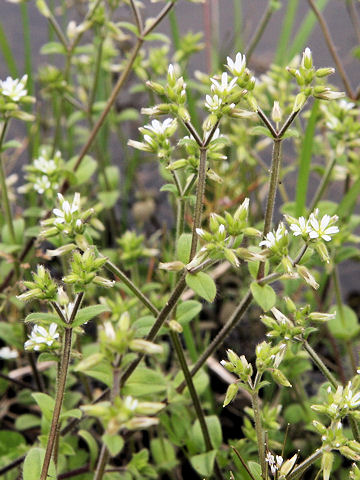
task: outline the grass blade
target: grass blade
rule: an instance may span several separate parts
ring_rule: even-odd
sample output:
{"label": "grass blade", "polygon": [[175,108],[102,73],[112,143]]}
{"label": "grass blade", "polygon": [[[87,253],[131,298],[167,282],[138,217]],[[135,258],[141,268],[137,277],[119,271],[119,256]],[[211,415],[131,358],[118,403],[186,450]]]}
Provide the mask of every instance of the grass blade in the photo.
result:
{"label": "grass blade", "polygon": [[17,66],[12,52],[2,25],[2,23],[0,23],[0,49],[1,51],[6,64],[10,75],[14,78],[19,78]]}
{"label": "grass blade", "polygon": [[275,64],[283,66],[288,62],[289,56],[287,53],[290,42],[291,34],[293,30],[296,15],[299,4],[299,0],[289,0],[287,8],[283,22],[283,26],[277,47],[274,62]]}
{"label": "grass blade", "polygon": [[304,214],[306,203],[306,199],[308,187],[311,160],[313,148],[313,144],[317,118],[319,107],[319,101],[315,99],[305,133],[304,139],[300,156],[300,161],[299,170],[296,188],[295,211],[296,216],[300,216]]}
{"label": "grass blade", "polygon": [[[313,12],[309,11],[298,30],[296,35],[292,43],[290,48],[288,49],[287,60],[290,61],[293,57],[301,52],[304,48],[317,22],[316,18]],[[317,6],[320,11],[324,9],[327,4],[329,0],[320,0],[317,2]]]}

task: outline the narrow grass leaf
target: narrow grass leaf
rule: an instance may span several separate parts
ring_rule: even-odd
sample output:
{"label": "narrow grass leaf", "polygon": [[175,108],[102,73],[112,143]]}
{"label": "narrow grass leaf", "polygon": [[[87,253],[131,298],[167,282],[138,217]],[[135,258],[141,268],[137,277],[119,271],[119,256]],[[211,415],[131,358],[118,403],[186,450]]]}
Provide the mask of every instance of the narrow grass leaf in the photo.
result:
{"label": "narrow grass leaf", "polygon": [[315,100],[307,126],[300,156],[300,161],[299,170],[296,188],[296,205],[295,212],[296,216],[301,216],[304,212],[306,204],[306,198],[307,194],[310,170],[311,161],[313,149],[317,117],[319,109],[319,101]]}

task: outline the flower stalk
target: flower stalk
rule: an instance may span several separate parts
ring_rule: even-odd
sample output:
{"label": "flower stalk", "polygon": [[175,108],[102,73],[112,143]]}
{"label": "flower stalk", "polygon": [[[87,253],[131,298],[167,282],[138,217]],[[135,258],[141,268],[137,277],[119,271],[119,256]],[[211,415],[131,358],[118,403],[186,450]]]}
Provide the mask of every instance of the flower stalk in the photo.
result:
{"label": "flower stalk", "polygon": [[[69,326],[64,330],[63,346],[60,365],[60,369],[55,402],[52,420],[42,469],[41,471],[40,480],[47,480],[48,471],[59,427],[59,421],[65,390],[67,375],[70,362],[72,338],[72,328],[71,326],[76,317],[77,313],[80,308],[84,293],[82,292],[77,295],[71,315],[67,322]],[[61,320],[66,321],[65,317],[61,315]]]}

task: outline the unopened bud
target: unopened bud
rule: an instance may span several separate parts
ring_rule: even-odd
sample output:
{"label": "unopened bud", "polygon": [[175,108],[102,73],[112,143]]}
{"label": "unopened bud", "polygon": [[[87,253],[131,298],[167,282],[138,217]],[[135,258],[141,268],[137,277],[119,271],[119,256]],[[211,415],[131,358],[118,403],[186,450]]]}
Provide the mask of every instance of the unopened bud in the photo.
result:
{"label": "unopened bud", "polygon": [[276,123],[278,123],[281,121],[282,117],[282,112],[278,101],[274,101],[274,103],[271,116],[272,116],[272,120]]}
{"label": "unopened bud", "polygon": [[231,383],[233,384],[230,384],[227,390],[223,404],[223,408],[224,407],[230,403],[236,396],[239,388],[237,384],[235,383]]}

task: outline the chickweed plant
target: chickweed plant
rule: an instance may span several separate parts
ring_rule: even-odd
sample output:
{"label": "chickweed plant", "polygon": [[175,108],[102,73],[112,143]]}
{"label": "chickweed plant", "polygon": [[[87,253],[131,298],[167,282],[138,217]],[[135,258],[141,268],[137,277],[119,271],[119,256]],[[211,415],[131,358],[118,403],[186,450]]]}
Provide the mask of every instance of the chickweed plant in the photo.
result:
{"label": "chickweed plant", "polygon": [[[307,1],[308,11],[300,26],[295,22],[298,0],[263,2],[265,11],[249,39],[245,2],[172,0],[155,2],[132,0],[10,0],[0,5],[20,17],[16,27],[23,30],[25,61],[21,70],[6,36],[5,16],[0,16],[0,44],[3,78],[0,82],[0,331],[1,391],[0,477],[6,480],[38,480],[74,478],[86,480],[184,479],[288,480],[305,479],[360,480],[360,398],[358,281],[360,215],[356,211],[360,191],[359,90],[347,73],[322,8],[334,2],[360,41],[359,2]],[[260,41],[277,18],[283,21],[276,50],[260,73],[254,65]],[[49,38],[37,56],[31,47],[33,28],[29,23],[29,11],[35,9]],[[222,8],[233,12],[232,48],[220,44],[218,14]],[[308,46],[313,28],[329,49],[333,65],[324,65]],[[183,32],[179,7],[205,23],[205,33]],[[202,49],[208,61],[206,73],[189,67]],[[344,300],[350,283],[353,290],[350,303]],[[170,35],[161,34],[165,22],[170,23]],[[359,59],[359,46],[352,51]]]}

